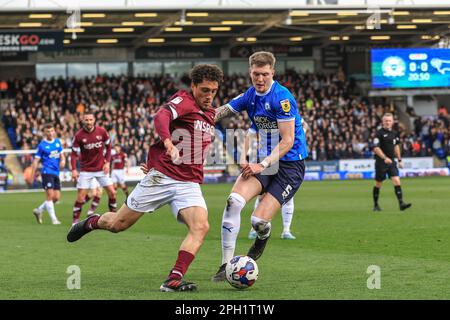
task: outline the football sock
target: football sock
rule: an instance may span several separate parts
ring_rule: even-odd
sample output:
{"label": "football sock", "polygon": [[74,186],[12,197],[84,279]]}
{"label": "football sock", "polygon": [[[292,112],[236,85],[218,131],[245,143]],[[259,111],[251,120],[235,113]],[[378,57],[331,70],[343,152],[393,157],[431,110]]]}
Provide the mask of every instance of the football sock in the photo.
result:
{"label": "football sock", "polygon": [[38,211],[41,212],[45,209],[46,209],[46,205],[47,201],[45,201],[38,207]]}
{"label": "football sock", "polygon": [[260,240],[264,240],[268,238],[270,236],[271,228],[271,224],[270,222],[252,215],[251,218],[251,223],[254,229],[257,233]]}
{"label": "football sock", "polygon": [[397,186],[393,187],[395,188],[395,193],[400,204],[402,204],[403,203],[402,192],[401,186]]}
{"label": "football sock", "polygon": [[233,258],[235,249],[236,241],[239,232],[241,219],[240,214],[246,203],[245,199],[240,195],[236,193],[231,193],[227,200],[227,205],[224,210],[223,214],[221,234],[222,236],[222,264],[227,263]]}
{"label": "football sock", "polygon": [[282,206],[281,210],[282,214],[283,226],[283,232],[290,232],[290,227],[292,222],[294,210],[294,207],[293,198],[290,200]]}
{"label": "football sock", "polygon": [[84,202],[85,203],[89,202],[91,198],[90,197],[88,194],[86,194]]}
{"label": "football sock", "polygon": [[81,212],[83,204],[83,203],[76,201],[73,208],[73,219],[75,220],[79,219]]}
{"label": "football sock", "polygon": [[182,279],[187,270],[192,262],[194,260],[195,256],[189,252],[182,250],[181,249],[178,253],[178,257],[175,264],[170,273],[168,277],[170,279]]}
{"label": "football sock", "polygon": [[53,201],[49,200],[51,201],[46,201],[46,209],[53,223],[54,222],[58,220],[56,217],[55,212],[54,205]]}
{"label": "football sock", "polygon": [[117,206],[116,199],[114,198],[109,198],[109,204],[108,202],[109,208],[109,210],[112,212],[116,212]]}
{"label": "football sock", "polygon": [[100,200],[100,198],[96,196],[94,196],[90,207],[87,213],[89,215],[95,213],[95,211],[97,208],[99,204]]}
{"label": "football sock", "polygon": [[373,191],[373,195],[374,205],[377,206],[378,204],[378,200],[379,196],[380,188],[379,188],[375,186],[374,185]]}
{"label": "football sock", "polygon": [[85,226],[86,229],[89,230],[99,229],[98,225],[98,221],[100,218],[100,216],[94,216],[90,218],[89,218],[88,222]]}

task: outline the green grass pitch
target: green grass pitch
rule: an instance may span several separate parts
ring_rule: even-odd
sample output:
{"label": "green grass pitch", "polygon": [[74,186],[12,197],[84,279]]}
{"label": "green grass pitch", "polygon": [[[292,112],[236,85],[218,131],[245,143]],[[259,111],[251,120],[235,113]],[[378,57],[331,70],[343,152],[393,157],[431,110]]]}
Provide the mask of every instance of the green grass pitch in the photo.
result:
{"label": "green grass pitch", "polygon": [[[236,290],[226,283],[212,283],[210,279],[221,262],[220,232],[222,212],[231,185],[203,185],[203,191],[209,210],[211,228],[203,246],[185,277],[197,283],[200,289],[193,293],[161,293],[157,290],[175,261],[179,245],[186,234],[185,226],[176,222],[167,207],[145,216],[127,231],[117,234],[101,231],[90,233],[76,243],[67,243],[66,236],[71,220],[75,192],[63,192],[61,204],[56,205],[57,214],[63,225],[51,226],[47,213],[44,213],[44,225],[37,225],[31,210],[43,201],[43,193],[0,194],[0,299],[212,299],[216,300],[243,299],[450,299],[450,178],[402,179],[405,200],[413,202],[413,207],[405,212],[399,211],[392,184],[385,181],[380,197],[380,205],[383,211],[379,213],[372,213],[372,181],[347,181],[305,182],[295,197],[295,213],[292,229],[298,240],[281,240],[281,213],[273,220],[273,234],[264,254],[258,262],[260,272],[258,281],[249,290]],[[236,254],[245,254],[252,243],[247,238],[253,201],[243,210],[241,228]],[[79,265],[81,272],[81,290],[68,290],[66,284],[69,276],[66,272],[70,265]],[[380,266],[381,289],[367,289],[369,275],[366,269],[372,265]],[[105,211],[107,201],[104,195],[98,212]],[[123,202],[124,196],[119,191],[118,202]]]}

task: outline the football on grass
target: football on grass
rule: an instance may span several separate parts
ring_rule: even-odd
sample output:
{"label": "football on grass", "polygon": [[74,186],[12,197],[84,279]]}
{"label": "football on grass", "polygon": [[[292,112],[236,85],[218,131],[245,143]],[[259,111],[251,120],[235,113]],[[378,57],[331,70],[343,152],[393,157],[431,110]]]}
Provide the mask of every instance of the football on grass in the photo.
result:
{"label": "football on grass", "polygon": [[229,283],[234,287],[240,289],[244,289],[249,287],[254,284],[258,277],[258,267],[255,261],[251,258],[247,256],[236,256],[227,263],[226,268],[226,278]]}

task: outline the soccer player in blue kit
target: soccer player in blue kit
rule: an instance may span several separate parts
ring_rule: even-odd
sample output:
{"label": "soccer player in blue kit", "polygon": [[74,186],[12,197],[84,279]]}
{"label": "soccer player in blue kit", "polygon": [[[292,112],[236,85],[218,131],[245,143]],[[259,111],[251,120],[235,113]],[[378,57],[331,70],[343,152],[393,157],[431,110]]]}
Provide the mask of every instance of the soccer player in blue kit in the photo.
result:
{"label": "soccer player in blue kit", "polygon": [[[227,200],[222,219],[222,263],[212,281],[225,281],[225,266],[234,256],[236,241],[240,227],[240,214],[246,203],[256,196],[263,194],[259,204],[252,214],[251,223],[258,236],[246,255],[256,260],[261,256],[271,233],[271,220],[275,213],[287,202],[291,199],[299,188],[303,180],[305,172],[305,165],[304,160],[308,155],[305,132],[302,126],[302,119],[299,114],[297,104],[295,99],[289,90],[273,79],[276,59],[272,53],[260,51],[251,55],[249,59],[249,72],[253,86],[244,93],[238,96],[225,105],[220,107],[216,111],[215,122],[219,121],[223,118],[246,110],[251,121],[251,127],[247,134],[258,134],[260,139],[258,153],[258,163],[241,163],[242,171],[235,183]],[[248,147],[244,142],[244,153]]]}
{"label": "soccer player in blue kit", "polygon": [[41,172],[42,182],[42,186],[46,193],[46,200],[37,208],[33,210],[33,212],[39,224],[42,224],[42,212],[46,209],[54,225],[61,224],[55,215],[54,203],[60,199],[60,181],[59,177],[60,169],[65,166],[65,157],[63,153],[62,145],[59,139],[55,138],[55,130],[53,124],[46,124],[44,127],[44,139],[39,143],[35,157],[32,166],[32,177],[34,177],[40,160],[42,163],[42,168]]}

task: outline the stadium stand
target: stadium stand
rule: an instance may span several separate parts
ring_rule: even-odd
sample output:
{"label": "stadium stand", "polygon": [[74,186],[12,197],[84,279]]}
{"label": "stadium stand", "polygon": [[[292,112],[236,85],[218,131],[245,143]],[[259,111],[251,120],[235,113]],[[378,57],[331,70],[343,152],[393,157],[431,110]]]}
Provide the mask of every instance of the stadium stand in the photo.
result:
{"label": "stadium stand", "polygon": [[[98,76],[84,79],[18,80],[9,80],[4,93],[9,102],[2,116],[2,122],[14,148],[23,150],[34,149],[42,136],[41,129],[44,123],[51,121],[56,123],[56,129],[66,148],[71,146],[71,140],[79,125],[79,116],[88,108],[96,112],[98,124],[108,128],[113,143],[118,142],[130,156],[131,165],[134,166],[145,160],[148,148],[156,139],[152,123],[152,119],[159,105],[173,94],[181,84],[175,78],[158,76],[142,78]],[[376,129],[380,124],[381,115],[385,112],[392,112],[397,116],[395,105],[377,104],[366,97],[359,95],[351,81],[346,81],[344,73],[328,74],[300,74],[293,71],[289,71],[278,76],[278,80],[292,91],[296,97],[302,115],[311,127],[312,133],[309,137],[310,159],[316,161],[367,158],[372,158],[372,142]],[[434,156],[444,160],[450,153],[449,117],[445,106],[441,106],[435,117],[419,117],[409,110],[408,116],[413,118],[414,128],[410,132],[405,125],[396,119],[403,143],[402,153],[405,157]],[[216,99],[215,105],[221,105],[245,90],[249,84],[246,76],[233,75],[227,77]],[[245,114],[222,121],[222,128],[248,129],[250,122]],[[22,166],[26,167],[32,162],[32,155],[26,155],[20,158]]]}

